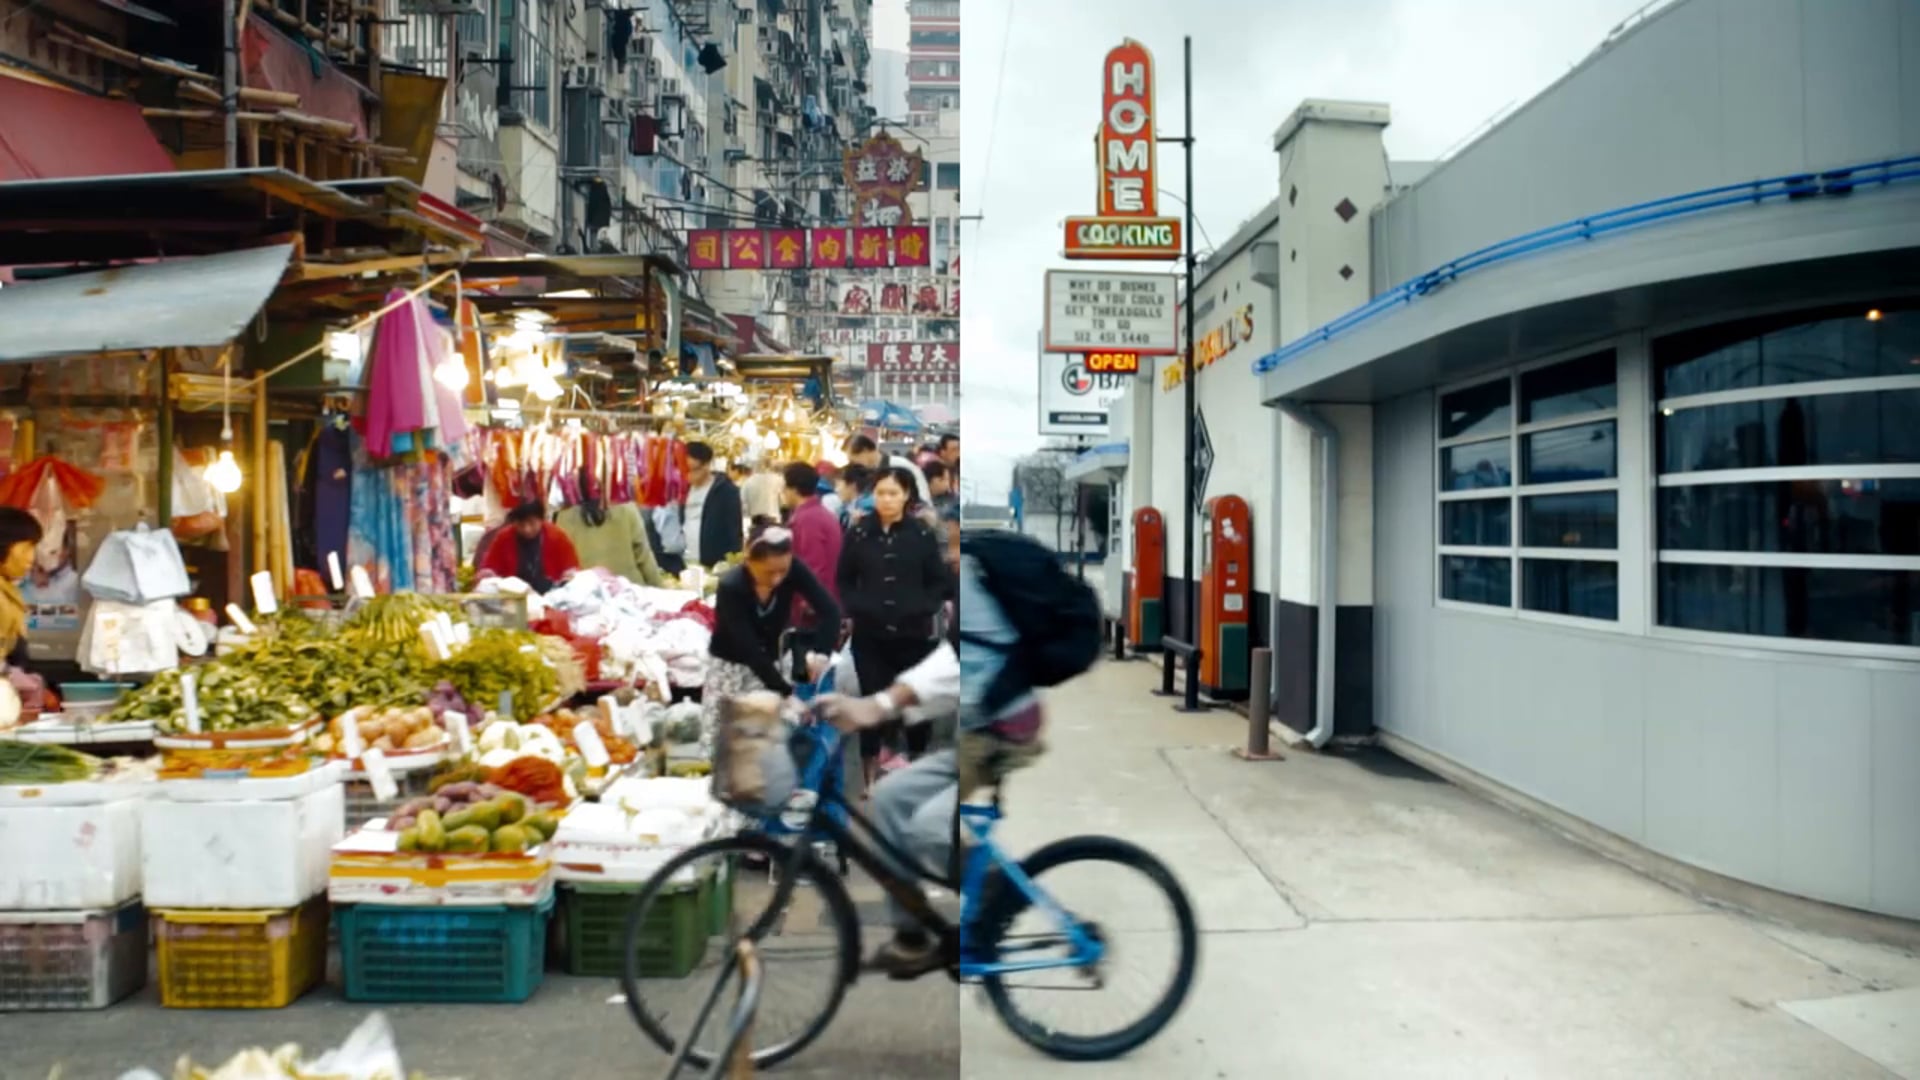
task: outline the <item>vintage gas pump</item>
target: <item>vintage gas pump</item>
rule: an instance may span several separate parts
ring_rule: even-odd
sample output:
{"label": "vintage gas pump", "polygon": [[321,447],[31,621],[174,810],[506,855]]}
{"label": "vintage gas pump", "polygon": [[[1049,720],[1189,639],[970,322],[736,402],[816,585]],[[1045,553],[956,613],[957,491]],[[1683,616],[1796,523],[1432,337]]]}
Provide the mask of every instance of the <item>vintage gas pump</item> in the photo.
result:
{"label": "vintage gas pump", "polygon": [[1251,542],[1249,506],[1242,497],[1226,494],[1206,500],[1203,512],[1204,519],[1200,603],[1201,692],[1215,699],[1236,699],[1248,693],[1250,653]]}
{"label": "vintage gas pump", "polygon": [[1130,581],[1127,632],[1129,641],[1136,650],[1158,650],[1165,632],[1165,523],[1159,511],[1151,507],[1135,509],[1132,516],[1133,537],[1129,575]]}

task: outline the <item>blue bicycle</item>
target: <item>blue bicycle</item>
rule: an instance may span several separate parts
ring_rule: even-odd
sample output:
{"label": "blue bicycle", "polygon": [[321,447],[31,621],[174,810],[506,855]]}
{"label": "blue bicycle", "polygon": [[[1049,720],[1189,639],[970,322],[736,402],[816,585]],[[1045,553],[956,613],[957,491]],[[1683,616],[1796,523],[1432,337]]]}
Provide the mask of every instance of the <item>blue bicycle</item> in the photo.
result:
{"label": "blue bicycle", "polygon": [[[958,872],[935,873],[892,845],[845,799],[839,782],[840,738],[830,725],[804,725],[794,734],[800,787],[784,814],[769,815],[759,828],[687,848],[660,869],[636,897],[627,925],[622,983],[630,1013],[649,1038],[675,1059],[710,1068],[725,1051],[724,1034],[702,1032],[738,971],[731,958],[738,940],[752,941],[769,966],[768,987],[792,993],[810,965],[821,983],[819,997],[788,1018],[769,1014],[774,1001],[764,996],[749,1033],[752,1062],[768,1068],[797,1055],[825,1031],[862,968],[862,927],[845,879],[823,863],[813,841],[824,839],[861,869],[938,941],[949,978],[981,986],[996,1012],[1017,1037],[1043,1053],[1062,1060],[1101,1061],[1124,1055],[1151,1039],[1176,1015],[1191,989],[1198,961],[1198,931],[1191,903],[1169,868],[1139,846],[1106,835],[1060,839],[1019,860],[995,843],[991,834],[1002,816],[1000,756],[986,754],[981,773],[991,800],[962,799],[955,824],[972,842],[958,845]],[[1173,953],[1168,971],[1136,1013],[1090,1030],[1036,1017],[1025,1004],[1027,991],[1104,991],[1116,959],[1139,945],[1161,945]],[[723,875],[728,882],[727,919],[708,939],[707,955],[716,959],[710,984],[650,940],[678,895]],[[1131,924],[1141,909],[1129,909],[1116,924],[1084,918],[1074,910],[1112,895],[1110,885],[1063,900],[1040,879],[1090,865],[1143,879],[1149,888],[1148,908],[1168,917],[1164,929],[1143,932]],[[941,914],[924,885],[959,891],[959,920]],[[1015,977],[1047,972],[1066,976],[1067,986],[1029,986]],[[742,866],[767,866],[765,887],[751,890]],[[692,1018],[692,1030],[679,1037],[668,1031],[679,1013]],[[1031,916],[1038,926],[1016,934],[1016,923]]]}

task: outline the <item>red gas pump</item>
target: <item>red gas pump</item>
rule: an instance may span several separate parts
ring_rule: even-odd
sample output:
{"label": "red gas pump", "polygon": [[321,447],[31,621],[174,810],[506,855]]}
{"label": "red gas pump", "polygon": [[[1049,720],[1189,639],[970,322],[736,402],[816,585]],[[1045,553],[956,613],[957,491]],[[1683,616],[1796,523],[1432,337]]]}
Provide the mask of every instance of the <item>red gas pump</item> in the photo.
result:
{"label": "red gas pump", "polygon": [[1129,576],[1130,583],[1127,628],[1129,640],[1136,650],[1158,650],[1165,632],[1165,523],[1159,511],[1151,507],[1135,509],[1132,516],[1133,538]]}
{"label": "red gas pump", "polygon": [[1251,545],[1249,505],[1242,497],[1224,494],[1207,500],[1204,509],[1199,645],[1201,649],[1201,692],[1215,699],[1235,699],[1245,696],[1249,689],[1251,585]]}

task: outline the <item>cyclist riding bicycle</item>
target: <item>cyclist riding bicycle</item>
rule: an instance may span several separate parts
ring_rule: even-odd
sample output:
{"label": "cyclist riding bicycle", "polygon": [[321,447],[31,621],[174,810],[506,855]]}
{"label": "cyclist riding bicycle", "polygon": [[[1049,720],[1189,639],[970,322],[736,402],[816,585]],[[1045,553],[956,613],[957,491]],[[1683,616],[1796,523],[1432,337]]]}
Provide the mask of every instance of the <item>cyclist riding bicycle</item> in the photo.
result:
{"label": "cyclist riding bicycle", "polygon": [[[884,690],[861,697],[826,695],[818,703],[823,714],[843,731],[859,731],[898,718],[924,723],[950,717],[958,720],[958,747],[939,750],[879,781],[872,793],[873,824],[885,839],[935,873],[950,865],[959,799],[985,779],[980,770],[991,759],[1005,767],[1039,754],[1042,709],[1033,689],[1004,678],[1019,635],[998,602],[984,586],[975,557],[963,554],[959,561],[959,617],[951,622],[947,641]],[[903,908],[888,900],[895,936],[875,953],[868,966],[895,979],[908,980],[943,968],[938,942]]]}

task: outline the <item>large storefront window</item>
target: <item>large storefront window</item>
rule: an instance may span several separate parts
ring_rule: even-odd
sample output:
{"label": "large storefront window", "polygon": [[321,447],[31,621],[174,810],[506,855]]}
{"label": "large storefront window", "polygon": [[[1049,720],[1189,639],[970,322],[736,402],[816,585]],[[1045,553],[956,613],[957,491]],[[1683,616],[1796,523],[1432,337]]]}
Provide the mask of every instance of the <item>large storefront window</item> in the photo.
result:
{"label": "large storefront window", "polygon": [[1609,349],[1578,358],[1535,366],[1441,394],[1439,406],[1439,595],[1443,600],[1607,621],[1619,619],[1618,524],[1619,511],[1618,378],[1616,353]]}
{"label": "large storefront window", "polygon": [[1659,624],[1685,630],[1920,648],[1920,304],[1908,302],[1814,312],[1722,325],[1653,342],[1658,480],[1655,510],[1658,533],[1657,603]]}

